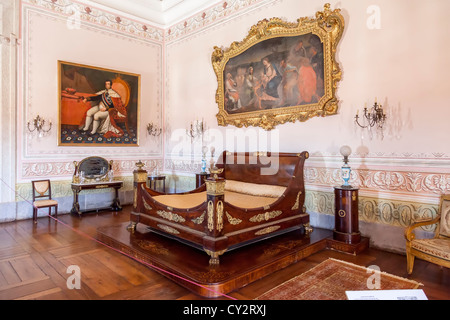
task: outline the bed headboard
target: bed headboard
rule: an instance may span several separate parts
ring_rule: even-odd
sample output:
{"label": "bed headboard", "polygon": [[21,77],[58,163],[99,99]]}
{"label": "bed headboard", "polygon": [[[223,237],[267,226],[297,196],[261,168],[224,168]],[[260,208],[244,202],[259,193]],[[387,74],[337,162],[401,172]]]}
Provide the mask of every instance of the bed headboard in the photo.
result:
{"label": "bed headboard", "polygon": [[224,151],[215,165],[219,168],[225,168],[221,176],[228,180],[235,180],[252,183],[276,185],[287,187],[297,169],[297,175],[303,182],[303,168],[304,162],[308,157],[308,152],[296,153],[282,153],[260,152],[250,152],[240,153]]}

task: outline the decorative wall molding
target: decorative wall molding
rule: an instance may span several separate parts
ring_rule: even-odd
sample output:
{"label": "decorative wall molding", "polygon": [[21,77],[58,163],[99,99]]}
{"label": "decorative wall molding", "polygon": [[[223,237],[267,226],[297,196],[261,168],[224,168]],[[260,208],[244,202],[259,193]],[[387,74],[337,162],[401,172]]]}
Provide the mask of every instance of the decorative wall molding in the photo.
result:
{"label": "decorative wall molding", "polygon": [[[362,189],[366,189],[380,191],[397,191],[413,193],[428,194],[439,195],[450,191],[450,174],[445,174],[437,172],[428,172],[418,171],[414,172],[397,170],[388,170],[366,169],[356,169],[352,168],[350,183]],[[330,186],[342,184],[340,173],[340,169],[335,168],[313,167],[305,167],[305,183],[322,186]]]}
{"label": "decorative wall molding", "polygon": [[[386,160],[384,159],[397,160],[426,160],[433,159],[446,160],[450,160],[450,155],[442,152],[419,153],[407,152],[376,152],[360,151],[356,150],[355,152],[350,155],[350,159],[359,161],[364,160],[374,161],[374,160],[379,159]],[[311,159],[317,158],[321,159],[325,157],[334,157],[339,159],[339,161],[342,161],[342,157],[339,152],[313,152],[309,154]]]}
{"label": "decorative wall molding", "polygon": [[[64,180],[66,181],[51,181],[52,194],[52,198],[59,198],[66,197],[73,198],[73,193],[71,187],[71,181]],[[27,200],[25,201],[32,201],[32,188],[31,183],[21,183],[15,185],[16,193],[16,202]],[[114,179],[119,180],[124,182],[123,186],[120,190],[120,192],[131,191],[133,190],[133,185],[134,181],[132,176],[121,176]],[[89,194],[111,192],[111,189],[92,189],[83,191],[83,194]]]}
{"label": "decorative wall molding", "polygon": [[[382,199],[371,197],[366,197],[359,195],[359,220],[367,222],[384,224],[403,227],[407,227],[415,222],[426,219],[434,218],[438,211],[438,204],[428,204],[417,202]],[[308,213],[315,212],[321,214],[334,215],[334,193],[312,190],[307,188],[305,194],[305,206]],[[195,184],[194,177],[179,176],[175,174],[167,174],[167,183],[166,188],[175,189],[185,191],[193,189]],[[71,181],[52,181],[52,193],[54,198],[69,197],[70,199],[73,195],[70,185]],[[22,183],[16,185],[16,201],[31,200],[31,183]],[[133,176],[122,176],[115,178],[124,181],[124,185],[120,192],[133,190]],[[97,190],[89,190],[85,193],[99,193],[108,192],[103,189]],[[426,231],[434,231],[434,226],[429,226],[422,228]]]}
{"label": "decorative wall molding", "polygon": [[145,22],[132,19],[120,14],[114,14],[101,9],[94,6],[90,6],[70,0],[22,0],[22,3],[34,6],[67,17],[69,25],[76,27],[82,22],[89,23],[107,28],[117,32],[125,33],[134,37],[147,40],[162,42],[171,41],[190,34],[219,21],[228,18],[238,12],[252,7],[265,6],[272,4],[277,1],[271,0],[231,0],[225,1],[197,13],[175,24],[164,29],[156,26],[151,22]]}
{"label": "decorative wall molding", "polygon": [[18,1],[14,0],[3,1],[0,5],[0,81],[2,84],[0,90],[0,95],[2,115],[0,130],[0,176],[2,180],[0,184],[0,203],[14,201],[14,193],[9,186],[14,186],[16,179],[16,144],[13,133],[16,132],[17,94],[17,75],[15,67],[17,65],[18,57],[17,53],[21,43],[17,36],[19,34],[18,25]]}
{"label": "decorative wall molding", "polygon": [[169,159],[166,158],[164,161],[164,170],[167,171],[173,172],[173,171],[185,173],[194,174],[200,172],[201,168],[201,161],[190,160],[190,161],[185,160],[181,160]]}
{"label": "decorative wall molding", "polygon": [[[445,193],[450,192],[450,173],[430,172],[429,168],[426,170],[419,170],[422,168],[415,168],[415,171],[406,171],[400,166],[398,167],[393,167],[392,170],[385,169],[371,168],[366,169],[352,168],[351,178],[350,181],[352,185],[357,186],[362,189],[378,191],[399,191],[409,193],[439,195]],[[304,174],[305,183],[311,185],[328,187],[341,184],[342,182],[340,168],[334,168],[319,166],[313,166],[310,164],[305,164]],[[195,174],[201,168],[201,164],[199,160],[178,159],[176,160],[166,158],[164,162],[166,171],[178,171]]]}
{"label": "decorative wall molding", "polygon": [[[418,221],[435,217],[438,210],[438,205],[426,204],[415,202],[408,202],[359,196],[359,220],[374,223],[379,223],[403,227],[407,227],[413,223]],[[325,192],[310,190],[306,190],[305,195],[305,205],[308,212],[316,212],[321,214],[334,215],[334,192]],[[429,231],[433,231],[435,226],[427,226],[424,230]]]}
{"label": "decorative wall molding", "polygon": [[[24,179],[31,179],[44,177],[49,178],[67,176],[72,176],[74,171],[73,161],[68,160],[57,162],[59,161],[50,162],[52,161],[38,162],[22,162],[21,173],[21,177]],[[138,160],[113,160],[113,171],[116,176],[120,176],[130,174],[136,169],[136,163]],[[156,168],[161,172],[163,169],[163,159],[142,159],[141,161],[145,164],[144,168],[150,173]]]}
{"label": "decorative wall molding", "polygon": [[[20,45],[20,42],[16,35],[11,33],[9,36],[8,36],[1,34],[0,35],[0,44],[14,47]],[[0,12],[1,14],[1,10]]]}
{"label": "decorative wall molding", "polygon": [[141,39],[162,42],[164,37],[164,31],[160,28],[155,27],[148,24],[127,18],[121,15],[116,15],[99,9],[92,6],[88,6],[69,0],[22,0],[22,4],[29,4],[66,17],[68,18],[68,26],[75,28],[82,22],[88,23],[107,28],[111,31],[123,33]]}
{"label": "decorative wall molding", "polygon": [[268,1],[266,0],[228,0],[200,12],[168,28],[164,32],[164,39],[168,42],[191,34],[207,26],[227,18],[236,13],[243,10],[258,5],[273,3],[273,0]]}
{"label": "decorative wall molding", "polygon": [[[392,170],[352,169],[350,184],[358,187],[363,191],[372,191],[392,193],[395,199],[395,193],[409,194],[436,198],[436,196],[450,192],[450,174],[445,174],[437,172],[412,172],[396,170]],[[26,161],[22,162],[21,171],[21,177],[24,179],[32,179],[42,177],[54,177],[71,176],[74,170],[73,161],[68,160],[66,161],[58,161],[32,162]],[[145,168],[150,174],[156,167],[161,172],[178,172],[191,175],[199,172],[201,168],[201,164],[200,160],[161,159],[140,159],[145,164]],[[315,167],[305,166],[304,176],[305,182],[308,186],[320,187],[330,187],[341,184],[342,180],[340,174],[340,169],[336,168]],[[114,160],[113,169],[116,175],[125,175],[130,174],[136,169],[135,164],[137,160]]]}

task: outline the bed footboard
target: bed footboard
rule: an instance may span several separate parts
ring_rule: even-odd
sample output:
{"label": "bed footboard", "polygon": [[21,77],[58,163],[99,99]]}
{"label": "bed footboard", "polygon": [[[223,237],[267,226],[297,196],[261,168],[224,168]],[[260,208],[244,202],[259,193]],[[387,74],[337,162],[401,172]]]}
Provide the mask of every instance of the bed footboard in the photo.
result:
{"label": "bed footboard", "polygon": [[[204,203],[193,208],[185,209],[175,208],[163,205],[154,200],[152,196],[149,194],[150,190],[146,187],[147,171],[142,169],[142,164],[138,163],[138,169],[134,171],[134,198],[133,209],[130,215],[130,223],[127,228],[129,231],[134,232],[138,223],[142,223],[151,228],[151,230],[159,234],[173,238],[184,243],[205,251],[210,257],[209,264],[219,264],[219,256],[228,250],[228,238],[223,235],[224,213],[224,191],[225,179],[215,176],[207,180],[206,185],[206,198]],[[202,187],[197,190],[202,192]]]}

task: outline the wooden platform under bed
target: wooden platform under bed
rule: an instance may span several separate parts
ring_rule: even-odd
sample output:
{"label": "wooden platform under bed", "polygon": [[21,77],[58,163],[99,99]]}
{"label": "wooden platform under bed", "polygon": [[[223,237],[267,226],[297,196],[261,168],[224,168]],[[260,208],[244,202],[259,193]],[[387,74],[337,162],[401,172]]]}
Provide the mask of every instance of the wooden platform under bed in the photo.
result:
{"label": "wooden platform under bed", "polygon": [[288,266],[329,247],[329,241],[332,237],[332,230],[316,229],[309,235],[305,235],[300,229],[278,236],[266,241],[262,241],[227,252],[223,254],[220,265],[209,265],[209,257],[202,251],[179,242],[157,234],[151,231],[145,226],[139,224],[135,232],[131,234],[127,229],[128,222],[114,226],[102,227],[97,230],[97,239],[141,261],[156,267],[155,270],[180,285],[203,297],[212,298],[220,297]]}

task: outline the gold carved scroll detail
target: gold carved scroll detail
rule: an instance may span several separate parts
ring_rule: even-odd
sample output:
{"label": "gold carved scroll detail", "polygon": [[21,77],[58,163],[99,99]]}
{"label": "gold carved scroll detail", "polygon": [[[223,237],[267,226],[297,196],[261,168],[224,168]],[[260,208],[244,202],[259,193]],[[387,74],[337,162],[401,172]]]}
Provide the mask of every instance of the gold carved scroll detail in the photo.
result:
{"label": "gold carved scroll detail", "polygon": [[143,196],[142,198],[143,204],[145,208],[145,209],[150,210],[152,210],[152,208],[147,202]]}
{"label": "gold carved scroll detail", "polygon": [[206,180],[205,183],[206,183],[207,193],[208,195],[212,195],[216,196],[219,195],[223,195],[225,192],[225,180],[218,180],[212,181]]}
{"label": "gold carved scroll detail", "polygon": [[163,230],[167,232],[172,234],[176,234],[176,235],[180,233],[179,231],[174,228],[171,227],[166,225],[161,224],[157,224],[158,227]]}
{"label": "gold carved scroll detail", "polygon": [[282,211],[280,210],[273,210],[275,211],[271,211],[259,214],[254,216],[249,219],[249,221],[254,222],[268,221],[269,220],[274,218],[282,214]]}
{"label": "gold carved scroll detail", "polygon": [[218,201],[216,206],[217,218],[217,231],[221,231],[223,228],[223,211],[224,205],[222,201]]}
{"label": "gold carved scroll detail", "polygon": [[255,235],[264,235],[275,231],[279,229],[281,227],[279,226],[270,226],[272,227],[268,227],[260,230],[256,232],[255,231]]}
{"label": "gold carved scroll detail", "polygon": [[181,216],[172,212],[170,212],[163,210],[158,210],[157,213],[161,217],[170,221],[179,222],[185,222],[185,219]]}
{"label": "gold carved scroll detail", "polygon": [[302,193],[302,191],[299,191],[297,195],[296,200],[292,208],[291,209],[291,210],[295,210],[299,209],[299,200],[300,196]]}
{"label": "gold carved scroll detail", "polygon": [[205,213],[207,212],[203,212],[200,216],[195,218],[191,219],[192,222],[196,224],[202,224],[204,220],[205,216]]}
{"label": "gold carved scroll detail", "polygon": [[208,221],[208,229],[211,233],[214,229],[214,205],[212,200],[208,201],[207,209]]}
{"label": "gold carved scroll detail", "polygon": [[227,211],[226,214],[228,220],[231,225],[237,225],[241,223],[242,221],[241,219],[235,218],[231,216]]}

